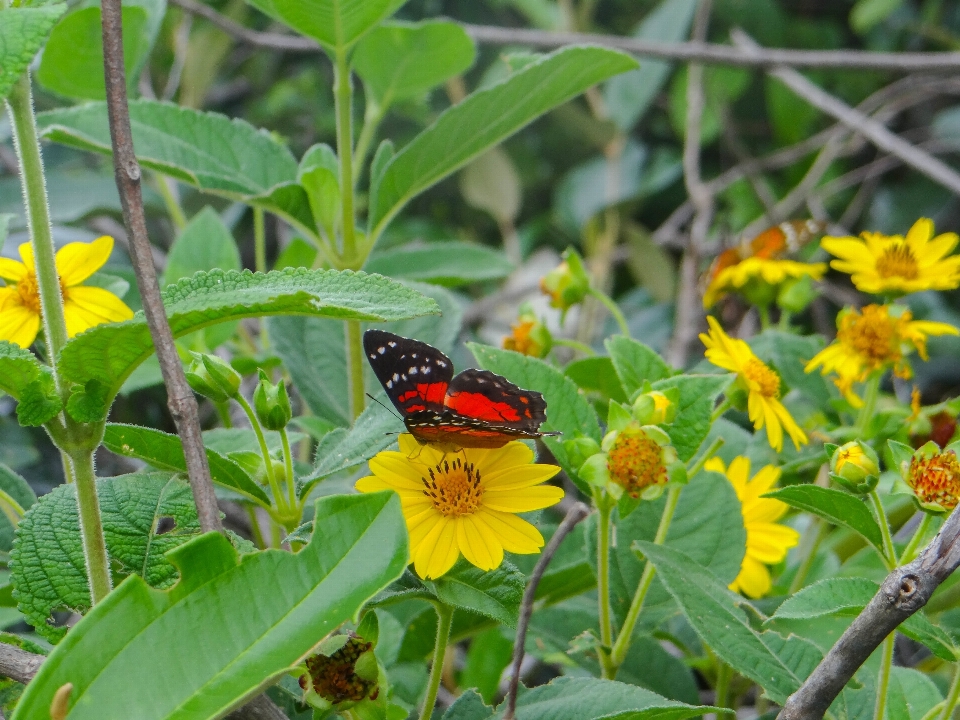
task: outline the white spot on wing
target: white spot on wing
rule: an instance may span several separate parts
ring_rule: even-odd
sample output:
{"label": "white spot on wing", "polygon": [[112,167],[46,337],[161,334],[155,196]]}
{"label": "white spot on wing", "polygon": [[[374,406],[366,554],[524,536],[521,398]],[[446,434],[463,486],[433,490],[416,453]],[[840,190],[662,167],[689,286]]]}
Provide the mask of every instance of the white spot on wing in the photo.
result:
{"label": "white spot on wing", "polygon": [[416,375],[418,372],[418,368],[414,366],[410,368],[409,367],[408,373],[411,375]]}
{"label": "white spot on wing", "polygon": [[386,349],[386,348],[382,346],[378,348],[378,353],[382,355],[385,353]]}

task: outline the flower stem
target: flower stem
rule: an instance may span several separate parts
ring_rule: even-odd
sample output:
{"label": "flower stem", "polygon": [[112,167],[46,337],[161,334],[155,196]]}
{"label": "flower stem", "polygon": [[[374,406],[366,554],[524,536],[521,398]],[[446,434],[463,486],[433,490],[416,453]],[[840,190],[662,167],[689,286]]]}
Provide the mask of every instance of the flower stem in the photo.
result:
{"label": "flower stem", "polygon": [[820,543],[827,533],[829,525],[818,517],[814,517],[806,532],[803,545],[801,549],[802,558],[790,586],[788,593],[791,595],[797,592],[802,588],[817,553]]}
{"label": "flower stem", "polygon": [[168,214],[175,230],[179,233],[184,229],[188,222],[183,210],[174,192],[174,187],[175,180],[166,177],[158,173],[154,173],[155,185],[164,202]]}
{"label": "flower stem", "polygon": [[556,346],[568,347],[581,353],[588,357],[596,356],[596,353],[593,348],[586,344],[576,340],[564,338],[554,338],[552,343]]}
{"label": "flower stem", "polygon": [[711,424],[717,420],[721,417],[732,407],[732,403],[729,398],[725,398],[723,402],[714,410],[711,416]]}
{"label": "flower stem", "polygon": [[888,570],[893,570],[897,564],[897,559],[890,530],[888,521],[878,494],[874,488],[869,494],[870,498],[882,536],[884,555],[884,561],[887,566]]}
{"label": "flower stem", "polygon": [[249,403],[241,394],[237,393],[235,398],[247,416],[256,435],[263,459],[267,478],[271,488],[278,511],[283,513],[286,507],[286,503],[278,483],[269,451],[261,425]]}
{"label": "flower stem", "polygon": [[371,98],[367,98],[367,107],[365,112],[364,123],[357,140],[354,156],[354,165],[359,168],[364,163],[373,141],[375,138],[378,127],[384,116],[386,108],[382,107]]}
{"label": "flower stem", "polygon": [[89,450],[78,450],[71,458],[74,473],[81,532],[92,603],[96,604],[105,598],[112,587],[108,556],[104,536],[96,485],[93,452]]}
{"label": "flower stem", "polygon": [[366,397],[363,374],[364,368],[364,357],[360,321],[345,321],[346,335],[346,348],[350,394],[350,410],[352,419],[356,420],[364,410]]}
{"label": "flower stem", "polygon": [[862,440],[868,425],[873,416],[876,405],[881,377],[881,373],[875,371],[867,381],[864,403],[859,412],[855,427],[855,437]]}
{"label": "flower stem", "polygon": [[694,464],[687,468],[687,476],[691,479],[701,471],[706,463],[714,456],[725,443],[724,437],[716,437],[705,451],[701,454]]}
{"label": "flower stem", "polygon": [[600,639],[603,647],[609,647],[613,644],[609,591],[609,561],[610,539],[610,518],[612,507],[605,497],[598,504],[597,542],[598,562],[598,605],[600,629]]}
{"label": "flower stem", "polygon": [[884,720],[888,688],[891,671],[894,649],[895,632],[891,632],[884,641],[883,646],[880,671],[878,676],[876,705],[875,706],[874,720]]}
{"label": "flower stem", "polygon": [[929,513],[924,512],[921,520],[913,536],[903,551],[898,564],[903,565],[913,560],[917,553],[918,549],[924,541],[926,535],[933,516]]}
{"label": "flower stem", "polygon": [[604,293],[596,289],[591,287],[588,293],[604,305],[614,318],[618,325],[621,333],[626,337],[630,337],[630,330],[624,315],[615,302],[608,296]]}
{"label": "flower stem", "polygon": [[295,487],[294,469],[292,455],[288,435],[285,428],[281,428],[279,432],[281,437],[284,458],[286,479],[290,509],[297,508],[298,504]]}
{"label": "flower stem", "polygon": [[960,698],[960,663],[955,663],[953,679],[946,698],[944,702],[942,711],[939,715],[939,720],[949,720],[953,717],[953,712]]}
{"label": "flower stem", "polygon": [[358,269],[366,258],[356,258],[356,240],[355,231],[353,163],[352,126],[352,89],[349,65],[346,50],[341,50],[335,53],[335,100],[337,149],[340,166],[340,182],[343,244],[341,257],[347,267]]}
{"label": "flower stem", "polygon": [[718,667],[717,668],[717,676],[715,690],[715,706],[722,708],[729,708],[729,699],[730,681],[732,677],[732,670],[730,666],[717,658]]}
{"label": "flower stem", "polygon": [[267,273],[266,250],[265,227],[265,215],[262,208],[254,206],[253,211],[254,240],[255,252],[255,272]]}
{"label": "flower stem", "polygon": [[761,330],[768,330],[771,326],[771,322],[769,310],[769,306],[764,305],[757,306],[761,326]]}
{"label": "flower stem", "polygon": [[[623,625],[611,652],[610,661],[614,668],[618,668],[624,661],[631,642],[632,636],[655,572],[653,564],[648,559]],[[654,544],[661,545],[665,542],[673,516],[676,510],[682,486],[672,485],[668,491],[665,505],[658,529],[654,539]]]}
{"label": "flower stem", "polygon": [[437,613],[437,634],[431,670],[428,682],[424,704],[419,720],[430,720],[433,712],[443,672],[444,659],[448,642],[450,629],[452,624],[453,608],[437,601],[434,605]]}

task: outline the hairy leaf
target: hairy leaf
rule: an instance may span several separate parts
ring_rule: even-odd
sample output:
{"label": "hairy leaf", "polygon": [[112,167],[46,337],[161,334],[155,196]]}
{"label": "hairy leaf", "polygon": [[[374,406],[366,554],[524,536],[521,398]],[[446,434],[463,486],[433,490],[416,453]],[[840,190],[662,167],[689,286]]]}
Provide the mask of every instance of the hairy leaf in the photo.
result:
{"label": "hairy leaf", "polygon": [[631,400],[639,393],[645,381],[652,383],[670,377],[671,373],[669,366],[656,352],[644,344],[625,336],[617,335],[606,340],[605,344],[617,375],[622,383],[624,391]]}
{"label": "hairy leaf", "polygon": [[652,385],[654,390],[663,390],[675,387],[679,389],[680,395],[677,405],[677,415],[667,430],[680,459],[685,462],[693,458],[710,431],[712,414],[716,398],[731,383],[732,375],[681,375],[658,381]]}
{"label": "hairy leaf", "polygon": [[40,7],[15,7],[5,9],[0,27],[0,99],[6,98],[15,83],[25,72],[52,29],[66,9],[66,4],[58,3]]}
{"label": "hairy leaf", "polygon": [[872,513],[862,500],[854,496],[838,490],[811,485],[793,485],[768,493],[762,497],[777,499],[799,509],[809,511],[826,519],[833,523],[845,526],[860,534],[882,554],[883,550],[883,542],[880,528]]}
{"label": "hairy leaf", "polygon": [[43,375],[49,375],[52,379],[52,374],[48,367],[42,365],[31,351],[20,347],[5,340],[0,340],[0,390],[10,395],[15,399],[19,399],[25,387],[39,378]]}
{"label": "hairy leaf", "polygon": [[407,246],[373,254],[364,266],[367,271],[380,273],[392,277],[414,280],[448,286],[454,286],[506,277],[514,268],[502,252],[479,244],[450,241],[417,247]]}
{"label": "hairy leaf", "polygon": [[247,0],[251,4],[287,24],[295,30],[316,40],[330,52],[344,52],[367,32],[396,11],[407,0]]}
{"label": "hairy leaf", "polygon": [[12,548],[14,537],[14,531],[19,520],[16,515],[16,509],[9,506],[8,500],[15,502],[24,511],[29,510],[37,500],[36,496],[33,490],[26,480],[5,464],[0,463],[0,490],[6,497],[0,498],[0,551],[9,552]]}
{"label": "hairy leaf", "polygon": [[516,627],[526,578],[516,567],[506,561],[497,569],[490,571],[481,571],[461,557],[453,569],[438,579],[424,583],[443,602],[449,605],[483,615],[511,627]]}

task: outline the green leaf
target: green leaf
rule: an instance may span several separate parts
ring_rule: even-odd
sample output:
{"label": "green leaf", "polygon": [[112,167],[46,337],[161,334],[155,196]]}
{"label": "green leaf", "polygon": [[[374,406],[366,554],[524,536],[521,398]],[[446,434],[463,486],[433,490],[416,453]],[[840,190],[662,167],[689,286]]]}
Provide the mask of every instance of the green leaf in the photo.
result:
{"label": "green leaf", "polygon": [[164,284],[171,284],[183,278],[192,277],[196,272],[216,269],[241,271],[242,267],[240,255],[233,237],[215,210],[207,206],[193,217],[174,242],[167,256],[167,264],[164,276]]}
{"label": "green leaf", "polygon": [[367,32],[394,13],[407,0],[248,0],[251,4],[287,24],[295,30],[316,40],[330,52],[344,52]]}
{"label": "green leaf", "polygon": [[48,375],[52,380],[52,373],[48,367],[41,364],[32,352],[4,340],[0,340],[0,391],[7,393],[15,399],[19,399],[25,388],[44,375]]}
{"label": "green leaf", "polygon": [[[648,110],[668,79],[674,63],[645,57],[637,70],[617,76],[606,83],[603,92],[604,101],[611,118],[622,131],[629,133]],[[696,0],[663,0],[660,4],[646,15],[632,34],[633,38],[663,42],[678,42],[686,39],[697,4]]]}
{"label": "green leaf", "polygon": [[63,407],[62,398],[56,387],[55,381],[49,369],[45,367],[43,372],[34,380],[22,388],[17,409],[17,418],[21,425],[34,427],[42,425],[58,414]]}
{"label": "green leaf", "polygon": [[635,542],[634,547],[656,566],[657,575],[680,606],[691,625],[703,641],[725,662],[741,674],[758,684],[775,703],[782,704],[790,694],[799,687],[800,681],[778,658],[751,627],[742,611],[736,606],[741,600],[705,568],[700,567],[688,556],[674,549],[647,542]]}
{"label": "green leaf", "polygon": [[880,528],[871,512],[862,500],[839,490],[811,485],[793,485],[766,494],[762,497],[778,499],[793,507],[813,513],[828,520],[833,523],[847,527],[858,533],[883,554],[883,542]]}
{"label": "green leaf", "polygon": [[[131,126],[138,159],[143,166],[194,186],[203,191],[258,205],[312,231],[313,223],[306,194],[297,183],[297,162],[287,148],[266,131],[256,129],[247,122],[218,114],[180,107],[173,104],[148,100],[130,101]],[[71,108],[60,109],[38,114],[37,122],[42,134],[50,140],[81,149],[107,154],[112,152],[105,102],[95,102]]]}
{"label": "green leaf", "polygon": [[[99,6],[81,8],[68,14],[54,28],[46,45],[37,74],[37,81],[48,90],[70,98],[100,100],[106,97],[103,59],[101,14]],[[139,69],[151,45],[147,12],[143,7],[129,6],[122,8],[124,62],[128,86],[135,86]]]}
{"label": "green leaf", "polygon": [[[26,480],[5,464],[0,463],[0,492],[4,493],[9,499],[17,503],[22,510],[28,510],[36,501],[36,495]],[[8,508],[6,501],[1,501],[0,505],[4,511],[0,513],[0,551],[8,552],[12,549],[14,537],[14,531],[19,521],[14,511],[13,516],[9,513],[15,508]]]}
{"label": "green leaf", "polygon": [[[316,530],[310,543],[296,554],[274,550],[239,556],[220,533],[209,533],[169,554],[180,573],[180,582],[168,591],[153,590],[138,578],[129,578],[76,625],[45,662],[19,702],[14,720],[46,716],[54,693],[66,682],[72,682],[70,720],[99,720],[110,717],[159,720],[188,715],[199,718],[222,717],[232,707],[269,684],[312,649],[318,641],[356,613],[365,601],[402,572],[408,558],[406,531],[398,496],[391,492],[323,498],[316,503]],[[143,683],[144,672],[149,672],[150,683]]]}
{"label": "green leaf", "polygon": [[647,147],[633,140],[629,140],[615,163],[611,163],[602,153],[575,167],[565,175],[556,188],[553,204],[562,223],[572,234],[579,235],[587,223],[600,211],[638,196],[642,188],[642,181],[648,153]]}
{"label": "green leaf", "polygon": [[680,395],[677,405],[677,414],[673,422],[667,429],[680,460],[685,462],[693,458],[710,431],[712,415],[716,398],[728,386],[732,379],[731,375],[691,375],[674,376],[652,383],[652,389],[661,391],[671,388],[679,388]]}
{"label": "green leaf", "polygon": [[373,254],[365,265],[365,270],[397,278],[402,278],[452,287],[480,281],[500,279],[510,274],[514,267],[505,257],[503,252],[474,243],[450,241],[415,247],[406,246]]}
{"label": "green leaf", "polygon": [[13,86],[25,72],[59,18],[67,8],[66,4],[60,3],[41,7],[16,7],[3,10],[3,19],[0,23],[0,99],[6,98]]}
{"label": "green leaf", "polygon": [[[469,689],[458,697],[442,716],[442,720],[487,720],[493,715],[493,708],[485,705],[483,697],[473,689]],[[465,685],[469,687],[469,683],[463,681]],[[497,631],[489,630],[489,634]]]}
{"label": "green leaf", "polygon": [[883,22],[904,4],[904,0],[857,0],[850,13],[849,21],[852,28],[859,34],[865,34],[877,25]]}
{"label": "green leaf", "polygon": [[447,21],[428,20],[417,23],[390,22],[384,23],[370,31],[359,43],[352,57],[353,68],[382,110],[397,100],[417,97],[470,68],[474,61],[476,50],[474,43],[460,25]]}
{"label": "green leaf", "polygon": [[666,362],[653,350],[644,344],[625,336],[615,335],[605,341],[605,346],[628,399],[633,400],[641,390],[645,381],[652,383],[670,377],[672,372]]}
{"label": "green leaf", "polygon": [[[262,274],[216,270],[186,278],[166,288],[162,294],[174,339],[219,322],[273,314],[294,314],[343,319],[374,320],[394,320],[438,312],[436,303],[417,292],[381,276],[343,271],[296,268]],[[65,381],[83,386],[92,379],[101,381],[109,390],[106,397],[112,398],[132,371],[154,352],[150,331],[141,312],[126,322],[98,326],[69,341],[57,361]]]}
{"label": "green leaf", "polygon": [[547,419],[541,427],[541,431],[559,431],[564,434],[559,437],[546,437],[542,439],[558,462],[581,490],[589,495],[590,489],[577,475],[578,467],[573,466],[562,443],[563,439],[573,439],[580,436],[589,437],[599,442],[601,438],[599,420],[593,407],[581,394],[575,383],[556,368],[541,360],[513,352],[469,342],[468,347],[476,358],[480,367],[501,375],[521,387],[542,393],[547,404]]}
{"label": "green leaf", "polygon": [[[108,552],[119,574],[138,574],[154,587],[168,587],[176,581],[176,570],[163,554],[199,534],[199,525],[189,484],[166,473],[137,473],[97,481],[97,490]],[[75,484],[64,484],[39,499],[19,523],[11,559],[11,568],[19,610],[43,637],[56,644],[66,632],[66,628],[52,626],[48,620],[53,612],[67,610],[83,613],[91,607],[77,510]],[[171,531],[158,534],[158,522],[165,517],[174,519],[175,525]]]}
{"label": "green leaf", "polygon": [[[619,720],[677,720],[698,716],[717,709],[704,706],[693,706],[664,698],[648,690],[619,682],[589,678],[560,677],[547,684],[528,690],[518,697],[515,720],[598,720],[607,718]],[[505,706],[492,717],[499,719],[503,717]]]}
{"label": "green leaf", "polygon": [[542,114],[574,97],[593,85],[621,72],[635,68],[637,62],[622,53],[595,47],[569,47],[553,53],[515,73],[499,84],[476,92],[443,113],[435,122],[392,158],[378,186],[376,205],[371,207],[369,227],[371,237],[377,238],[389,222],[409,200],[523,127]]}
{"label": "green leaf", "polygon": [[886,714],[887,720],[922,720],[943,698],[941,691],[928,675],[915,669],[895,666],[891,670],[890,682],[888,686]]}
{"label": "green leaf", "polygon": [[[158,469],[183,472],[187,470],[181,442],[178,436],[150,428],[132,425],[108,423],[105,429],[103,444],[114,453],[143,460]],[[270,506],[270,500],[264,491],[237,463],[221,454],[207,448],[206,453],[213,481],[265,506]]]}
{"label": "green leaf", "polygon": [[482,699],[478,698],[479,702],[472,703],[474,707],[482,707],[487,712],[480,717],[488,718],[493,709],[484,707],[483,702],[492,702],[496,696],[500,682],[500,677],[512,658],[513,641],[506,638],[500,628],[496,627],[483,631],[471,640],[464,666],[459,679],[459,686],[465,688],[476,688]]}
{"label": "green leaf", "polygon": [[506,561],[497,569],[490,571],[482,571],[461,557],[456,564],[448,573],[433,581],[424,581],[424,585],[435,593],[442,602],[453,607],[478,613],[511,627],[516,627],[526,579],[518,569]]}
{"label": "green leaf", "polygon": [[615,371],[611,358],[598,356],[585,358],[571,362],[564,368],[564,374],[572,379],[583,390],[599,393],[602,400],[612,399],[622,403],[628,403],[628,398]]}
{"label": "green leaf", "polygon": [[326,144],[316,144],[305,153],[299,165],[297,179],[307,194],[314,220],[318,227],[323,228],[328,238],[335,238],[340,218],[341,198],[339,183],[339,164],[334,150]]}

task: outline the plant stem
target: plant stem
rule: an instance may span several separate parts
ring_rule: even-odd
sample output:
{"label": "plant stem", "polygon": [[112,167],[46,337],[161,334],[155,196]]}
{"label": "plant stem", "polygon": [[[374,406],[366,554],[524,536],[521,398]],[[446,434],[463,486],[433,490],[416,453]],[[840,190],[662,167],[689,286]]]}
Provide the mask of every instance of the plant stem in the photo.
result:
{"label": "plant stem", "polygon": [[[633,633],[654,575],[655,569],[652,563],[647,561],[641,578],[622,627],[612,650],[610,658],[611,664],[617,669],[624,661],[631,642]],[[676,510],[682,486],[674,485],[668,491],[666,502],[657,532],[654,539],[654,544],[661,545],[665,542],[673,516]]]}
{"label": "plant stem", "polygon": [[924,539],[932,519],[932,514],[924,512],[921,521],[909,543],[904,549],[899,561],[900,565],[906,564],[914,559]]}
{"label": "plant stem", "polygon": [[96,486],[93,452],[89,450],[80,450],[71,456],[74,473],[81,532],[92,603],[96,604],[106,597],[112,587],[108,556],[105,543]]}
{"label": "plant stem", "polygon": [[366,258],[355,258],[356,250],[354,203],[352,125],[352,90],[350,72],[346,50],[340,50],[335,55],[335,98],[337,149],[340,166],[340,187],[342,202],[342,224],[343,244],[341,257],[346,267],[358,269]]}
{"label": "plant stem", "polygon": [[158,173],[154,173],[156,187],[162,198],[166,209],[174,228],[178,233],[182,231],[188,222],[184,212],[174,192],[172,185],[175,181],[164,176]]}
{"label": "plant stem", "polygon": [[877,400],[881,376],[880,372],[875,372],[867,381],[864,403],[859,412],[855,427],[855,437],[862,440],[868,425],[873,416]]}
{"label": "plant stem", "polygon": [[891,632],[884,641],[882,653],[881,665],[878,677],[876,706],[875,707],[874,720],[884,720],[887,695],[893,657],[894,649],[895,632]]}
{"label": "plant stem", "polygon": [[884,552],[884,560],[889,571],[897,566],[897,559],[890,530],[888,521],[878,494],[874,488],[869,494],[870,498],[882,536]]}
{"label": "plant stem", "polygon": [[717,677],[715,691],[715,706],[722,708],[729,708],[729,697],[730,681],[732,677],[732,670],[730,666],[717,658],[718,667],[717,668]]}
{"label": "plant stem", "polygon": [[622,312],[614,301],[604,293],[592,287],[591,287],[588,293],[604,305],[614,318],[618,325],[621,333],[626,337],[630,337],[630,331],[626,320]]}
{"label": "plant stem", "polygon": [[363,352],[361,328],[359,321],[350,320],[345,322],[346,336],[346,349],[350,395],[350,410],[352,420],[356,420],[364,410],[366,397],[363,374],[364,368],[364,356]]}
{"label": "plant stem", "polygon": [[553,338],[553,345],[558,346],[567,347],[582,353],[587,356],[590,357],[596,356],[596,352],[590,346],[585,343],[580,342],[576,340],[563,338]]}
{"label": "plant stem", "polygon": [[771,323],[769,310],[769,306],[765,305],[757,306],[761,326],[761,330],[766,330],[771,327]]}
{"label": "plant stem", "polygon": [[267,546],[261,530],[259,521],[256,514],[255,505],[244,503],[251,523],[251,530],[255,544],[260,549],[266,549]]}
{"label": "plant stem", "polygon": [[255,272],[267,273],[266,252],[265,227],[265,216],[262,208],[254,206],[253,211],[254,238],[255,248]]}
{"label": "plant stem", "polygon": [[708,448],[702,453],[694,464],[687,468],[687,476],[691,479],[702,470],[704,466],[716,453],[725,443],[724,437],[717,437],[712,442]]}
{"label": "plant stem", "polygon": [[723,402],[714,410],[711,416],[711,423],[715,422],[718,419],[723,416],[724,413],[732,407],[732,403],[729,398],[725,398]]}
{"label": "plant stem", "polygon": [[[792,595],[801,589],[816,556],[819,546],[829,527],[820,517],[814,517],[807,532],[802,550],[802,558],[790,586],[788,593]],[[809,542],[806,538],[810,538]]]}
{"label": "plant stem", "polygon": [[953,679],[946,698],[944,702],[943,709],[939,716],[939,720],[951,720],[953,712],[960,698],[960,663],[955,663]]}
{"label": "plant stem", "polygon": [[597,536],[598,568],[598,605],[600,629],[600,639],[603,647],[610,647],[613,643],[609,593],[609,560],[610,538],[610,518],[612,507],[605,497],[597,503],[598,511]]}
{"label": "plant stem", "polygon": [[235,398],[247,416],[256,435],[263,459],[267,478],[271,488],[278,511],[283,513],[286,507],[286,503],[277,481],[269,451],[261,425],[248,401],[239,392]]}
{"label": "plant stem", "polygon": [[384,116],[386,109],[368,96],[363,126],[357,140],[354,156],[354,164],[358,169],[364,163],[373,141],[380,123]]}
{"label": "plant stem", "polygon": [[423,708],[419,720],[430,720],[433,712],[443,672],[444,659],[448,642],[450,629],[452,624],[453,608],[437,601],[433,604],[437,613],[437,634],[432,664]]}
{"label": "plant stem", "polygon": [[289,501],[289,505],[291,509],[296,508],[298,504],[295,487],[294,468],[290,445],[286,428],[281,428],[279,432],[281,437],[284,458],[286,478]]}

